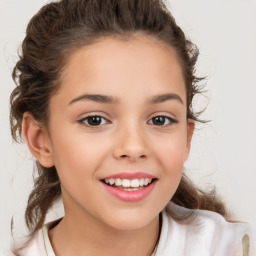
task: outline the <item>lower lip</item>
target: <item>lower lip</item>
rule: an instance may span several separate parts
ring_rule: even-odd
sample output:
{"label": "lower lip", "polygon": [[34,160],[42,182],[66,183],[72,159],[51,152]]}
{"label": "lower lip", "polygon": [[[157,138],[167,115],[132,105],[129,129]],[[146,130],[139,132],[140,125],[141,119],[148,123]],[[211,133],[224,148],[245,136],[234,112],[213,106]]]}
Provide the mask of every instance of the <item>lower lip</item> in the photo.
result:
{"label": "lower lip", "polygon": [[123,190],[107,185],[103,182],[101,182],[107,191],[114,196],[123,201],[130,202],[136,202],[141,200],[148,196],[151,193],[155,186],[156,180],[149,185],[135,191],[129,191]]}

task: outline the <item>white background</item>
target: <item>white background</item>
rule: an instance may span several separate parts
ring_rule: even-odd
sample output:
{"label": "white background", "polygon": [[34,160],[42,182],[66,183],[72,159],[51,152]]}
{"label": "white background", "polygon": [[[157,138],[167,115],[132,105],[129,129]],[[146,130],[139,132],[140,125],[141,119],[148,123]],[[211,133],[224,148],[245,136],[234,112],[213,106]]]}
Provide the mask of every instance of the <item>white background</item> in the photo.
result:
{"label": "white background", "polygon": [[[209,124],[199,127],[193,139],[192,150],[189,160],[186,165],[190,177],[202,187],[206,187],[210,184],[216,185],[217,190],[227,203],[228,208],[236,219],[256,223],[256,135],[256,77],[256,32],[255,28],[256,20],[256,2],[252,0],[170,0],[170,8],[177,22],[193,42],[197,44],[201,53],[198,64],[198,75],[208,76],[206,98],[197,101],[197,106],[209,103],[208,107],[202,117],[213,121]],[[12,142],[9,124],[9,96],[14,86],[11,76],[12,69],[17,58],[16,52],[25,34],[26,23],[47,0],[0,0],[0,132],[0,203],[0,249],[7,249],[11,240],[10,223],[14,215],[15,237],[22,237],[25,232],[23,217],[29,192],[32,188],[32,159],[25,145],[17,145]],[[48,219],[54,218],[63,211],[61,209],[52,213]]]}

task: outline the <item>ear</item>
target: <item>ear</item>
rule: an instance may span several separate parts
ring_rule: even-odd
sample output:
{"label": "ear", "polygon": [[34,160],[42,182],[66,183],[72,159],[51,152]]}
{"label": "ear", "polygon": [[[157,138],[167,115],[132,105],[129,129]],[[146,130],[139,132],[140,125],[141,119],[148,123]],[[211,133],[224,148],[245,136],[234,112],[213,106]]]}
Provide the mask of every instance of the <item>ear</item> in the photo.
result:
{"label": "ear", "polygon": [[192,137],[194,132],[195,127],[195,123],[194,120],[190,119],[187,119],[187,141],[185,153],[185,162],[188,158],[191,146]]}
{"label": "ear", "polygon": [[38,123],[34,118],[31,113],[27,112],[26,111],[23,115],[22,128],[22,132],[23,136],[25,139],[29,149],[34,156],[40,163],[43,166],[48,168],[54,166],[54,161],[53,161],[51,144],[49,136],[47,131],[45,127],[41,127]]}

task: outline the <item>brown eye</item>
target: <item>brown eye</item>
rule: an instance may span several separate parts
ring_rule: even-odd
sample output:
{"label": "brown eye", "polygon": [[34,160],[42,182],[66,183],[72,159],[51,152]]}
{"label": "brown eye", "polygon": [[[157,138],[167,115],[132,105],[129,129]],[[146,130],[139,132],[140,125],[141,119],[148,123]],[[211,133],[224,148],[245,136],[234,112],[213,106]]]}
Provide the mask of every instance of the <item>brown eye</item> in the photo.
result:
{"label": "brown eye", "polygon": [[154,125],[161,126],[168,125],[172,123],[177,123],[177,120],[174,119],[167,116],[155,116],[157,117],[153,117],[151,120],[153,121],[149,122]]}
{"label": "brown eye", "polygon": [[99,126],[106,123],[106,119],[101,116],[89,116],[84,118],[78,121],[82,123],[83,123],[89,126]]}

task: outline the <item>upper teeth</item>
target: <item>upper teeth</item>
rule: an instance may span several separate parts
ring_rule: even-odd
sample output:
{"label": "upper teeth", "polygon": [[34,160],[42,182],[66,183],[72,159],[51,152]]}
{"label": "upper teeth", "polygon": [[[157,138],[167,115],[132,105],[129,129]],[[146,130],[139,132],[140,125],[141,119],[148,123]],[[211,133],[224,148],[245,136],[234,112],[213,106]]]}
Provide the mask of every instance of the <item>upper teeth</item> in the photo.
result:
{"label": "upper teeth", "polygon": [[148,178],[132,179],[133,180],[127,179],[119,179],[121,178],[114,179],[110,178],[112,179],[104,179],[104,182],[112,186],[113,185],[127,187],[132,187],[147,186],[150,182],[151,184],[152,179]]}

